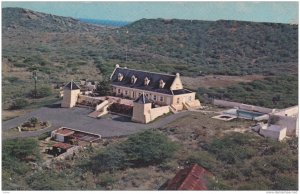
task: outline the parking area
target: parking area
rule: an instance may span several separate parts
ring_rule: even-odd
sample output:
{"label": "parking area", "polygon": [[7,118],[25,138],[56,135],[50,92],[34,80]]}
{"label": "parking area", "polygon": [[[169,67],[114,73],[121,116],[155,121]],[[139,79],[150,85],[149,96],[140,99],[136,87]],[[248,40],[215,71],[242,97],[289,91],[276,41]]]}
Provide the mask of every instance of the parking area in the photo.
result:
{"label": "parking area", "polygon": [[[103,138],[108,137],[124,136],[136,133],[144,129],[157,128],[163,126],[180,117],[189,114],[188,111],[175,114],[167,116],[156,121],[151,123],[147,124],[136,123],[132,122],[130,118],[123,116],[109,114],[99,119],[88,117],[88,114],[94,110],[91,109],[78,107],[68,108],[60,108],[59,105],[54,106],[50,107],[43,107],[19,117],[6,121],[2,122],[2,130],[8,130],[17,126],[23,123],[32,117],[36,117],[42,120],[50,122],[51,126],[48,130],[52,130],[59,127],[66,127],[97,134],[101,135]],[[21,136],[31,136],[24,132],[22,132]],[[39,135],[39,132],[35,132],[32,136]],[[40,131],[44,132],[45,130]]]}

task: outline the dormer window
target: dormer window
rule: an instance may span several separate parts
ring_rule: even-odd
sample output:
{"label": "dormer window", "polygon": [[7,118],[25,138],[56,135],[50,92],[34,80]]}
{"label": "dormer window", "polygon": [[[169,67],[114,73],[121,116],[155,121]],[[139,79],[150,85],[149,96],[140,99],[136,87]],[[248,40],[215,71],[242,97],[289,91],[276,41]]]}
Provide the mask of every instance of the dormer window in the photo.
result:
{"label": "dormer window", "polygon": [[147,76],[144,80],[144,85],[147,86],[148,86],[150,81]]}
{"label": "dormer window", "polygon": [[135,83],[137,79],[134,75],[131,77],[131,83],[134,84],[135,84]]}
{"label": "dormer window", "polygon": [[165,84],[165,82],[161,79],[159,82],[159,88],[164,88]]}
{"label": "dormer window", "polygon": [[118,76],[118,81],[122,81],[123,77],[123,74],[119,73]]}

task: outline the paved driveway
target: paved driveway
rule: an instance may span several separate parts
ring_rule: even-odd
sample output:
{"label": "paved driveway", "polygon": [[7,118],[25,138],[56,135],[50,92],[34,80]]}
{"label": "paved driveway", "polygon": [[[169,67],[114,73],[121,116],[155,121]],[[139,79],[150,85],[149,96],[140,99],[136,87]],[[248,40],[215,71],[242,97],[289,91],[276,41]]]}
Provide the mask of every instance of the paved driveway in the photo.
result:
{"label": "paved driveway", "polygon": [[122,116],[109,114],[99,119],[92,118],[87,116],[87,115],[94,110],[91,109],[76,107],[70,109],[68,108],[61,108],[57,106],[55,107],[43,107],[32,112],[28,113],[24,115],[10,120],[2,122],[2,130],[8,130],[22,124],[30,118],[32,117],[36,117],[40,120],[44,121],[48,121],[51,123],[52,127],[46,130],[34,133],[26,132],[19,134],[24,137],[35,136],[42,133],[62,126],[76,129],[101,135],[103,137],[109,137],[122,136],[132,134],[140,131],[144,129],[157,128],[161,127],[177,119],[190,113],[188,111],[170,115],[160,119],[158,119],[154,122],[148,124],[144,124],[131,122],[130,118]]}

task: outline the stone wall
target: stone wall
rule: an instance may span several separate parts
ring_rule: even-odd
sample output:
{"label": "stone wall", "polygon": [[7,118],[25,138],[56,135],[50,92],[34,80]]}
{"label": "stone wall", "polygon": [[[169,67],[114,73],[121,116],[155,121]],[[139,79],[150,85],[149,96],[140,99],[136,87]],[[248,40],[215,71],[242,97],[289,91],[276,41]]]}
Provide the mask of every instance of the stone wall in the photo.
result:
{"label": "stone wall", "polygon": [[154,108],[149,111],[150,113],[150,117],[151,121],[152,121],[161,116],[170,112],[170,110],[169,106],[161,106],[163,107]]}
{"label": "stone wall", "polygon": [[299,112],[298,106],[299,105],[291,107],[285,109],[279,110],[275,112],[275,115],[282,116],[293,116],[298,115],[298,110]]}
{"label": "stone wall", "polygon": [[213,103],[214,105],[224,107],[238,107],[245,110],[254,111],[269,114],[267,113],[271,113],[275,111],[275,109],[273,109],[262,107],[251,105],[235,102],[228,101],[215,99],[214,98]]}

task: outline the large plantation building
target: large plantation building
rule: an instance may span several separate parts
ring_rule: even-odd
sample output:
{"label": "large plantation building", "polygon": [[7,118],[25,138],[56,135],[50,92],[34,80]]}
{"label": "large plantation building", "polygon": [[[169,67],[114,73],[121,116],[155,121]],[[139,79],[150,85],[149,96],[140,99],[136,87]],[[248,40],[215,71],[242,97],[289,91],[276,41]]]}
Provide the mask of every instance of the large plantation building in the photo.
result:
{"label": "large plantation building", "polygon": [[169,105],[173,107],[177,110],[182,110],[184,106],[191,107],[200,107],[200,101],[195,99],[195,92],[184,89],[181,81],[180,74],[172,75],[145,71],[123,68],[117,65],[113,72],[111,76],[111,82],[113,93],[117,96],[119,96],[135,100],[144,93],[147,98],[151,101],[157,104],[162,105]]}
{"label": "large plantation building", "polygon": [[143,123],[148,123],[165,114],[171,112],[176,113],[181,110],[185,109],[186,110],[196,109],[201,107],[200,101],[194,98],[196,93],[183,88],[179,73],[175,75],[171,75],[138,70],[122,68],[117,64],[111,76],[111,89],[114,95],[112,96],[93,96],[87,95],[81,91],[81,88],[76,83],[72,81],[65,85],[63,89],[63,100],[60,107],[71,108],[75,106],[94,106],[95,110],[88,115],[88,116],[96,118],[100,117],[112,110],[111,107],[119,107],[117,109],[126,109],[130,112],[132,121]]}

